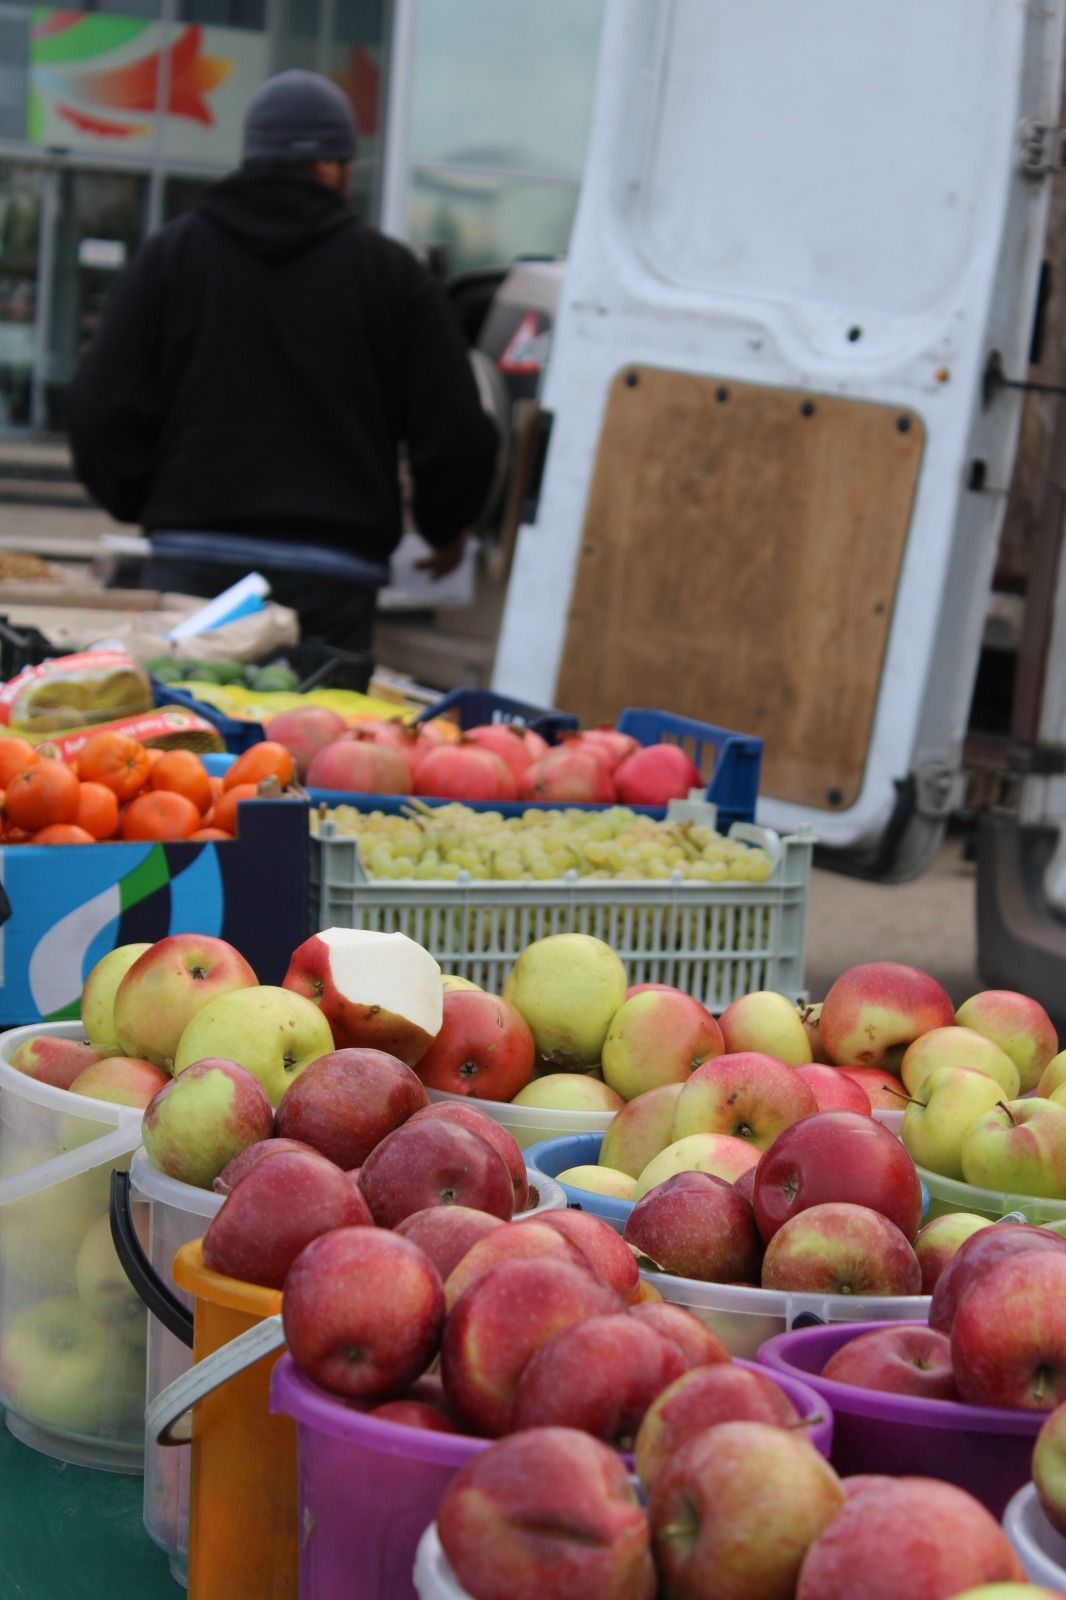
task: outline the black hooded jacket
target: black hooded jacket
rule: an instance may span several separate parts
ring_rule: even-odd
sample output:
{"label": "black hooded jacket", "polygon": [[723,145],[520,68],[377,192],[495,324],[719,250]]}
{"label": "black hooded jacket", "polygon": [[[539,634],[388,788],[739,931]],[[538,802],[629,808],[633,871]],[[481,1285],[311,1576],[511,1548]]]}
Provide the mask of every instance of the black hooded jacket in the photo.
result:
{"label": "black hooded jacket", "polygon": [[491,482],[499,439],[481,406],[459,327],[438,287],[406,248],[359,223],[340,194],[292,171],[244,169],[207,189],[196,209],[149,237],[114,287],[101,325],[68,390],[68,429],[77,474],[112,516],[155,530],[225,531],[310,540],[385,562],[401,537],[398,447],[406,443],[414,485],[415,524],[432,545],[450,544],[476,519]]}

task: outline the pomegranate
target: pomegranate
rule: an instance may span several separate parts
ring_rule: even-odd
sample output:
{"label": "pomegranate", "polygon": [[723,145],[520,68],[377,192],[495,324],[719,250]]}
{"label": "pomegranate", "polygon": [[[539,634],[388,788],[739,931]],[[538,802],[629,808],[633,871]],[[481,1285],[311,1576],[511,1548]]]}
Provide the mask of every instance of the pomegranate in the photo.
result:
{"label": "pomegranate", "polygon": [[698,770],[687,754],[677,745],[662,743],[642,748],[625,759],[616,770],[615,777],[619,799],[630,805],[665,806],[669,800],[686,798],[691,788],[703,788],[703,781]]}
{"label": "pomegranate", "polygon": [[516,785],[510,769],[498,754],[464,738],[456,742],[431,750],[416,764],[416,792],[421,795],[462,800],[511,801],[516,798]]}
{"label": "pomegranate", "polygon": [[302,783],[305,779],[309,764],[315,753],[346,733],[348,726],[339,714],[322,706],[306,706],[279,713],[266,724],[264,731],[268,739],[284,745],[293,756],[298,777]]}
{"label": "pomegranate", "polygon": [[395,720],[365,718],[352,725],[351,736],[368,740],[378,745],[401,752],[410,764],[419,736],[417,730],[411,726]]}
{"label": "pomegranate", "polygon": [[517,784],[536,757],[526,742],[526,730],[513,724],[500,723],[477,726],[466,731],[465,737],[500,756],[508,767]]}
{"label": "pomegranate", "polygon": [[567,801],[589,803],[612,803],[616,798],[614,782],[602,756],[580,747],[580,741],[571,739],[552,750],[529,768],[521,782],[520,789],[521,799],[537,801]]}
{"label": "pomegranate", "polygon": [[346,736],[318,751],[311,759],[307,773],[307,787],[352,792],[375,793],[412,793],[412,777],[409,763],[399,752],[364,738]]}
{"label": "pomegranate", "polygon": [[607,723],[579,733],[578,737],[581,744],[603,754],[606,758],[609,770],[614,771],[622,761],[641,748],[638,741],[631,736],[620,732]]}

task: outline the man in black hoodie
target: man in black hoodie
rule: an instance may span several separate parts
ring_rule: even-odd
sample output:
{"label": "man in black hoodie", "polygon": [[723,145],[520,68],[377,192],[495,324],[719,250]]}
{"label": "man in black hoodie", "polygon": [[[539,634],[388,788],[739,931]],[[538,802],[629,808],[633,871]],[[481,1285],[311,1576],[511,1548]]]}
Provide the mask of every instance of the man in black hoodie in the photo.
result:
{"label": "man in black hoodie", "polygon": [[358,222],[347,203],[356,140],[351,110],[337,87],[315,74],[290,70],[268,81],[253,98],[245,118],[241,168],[207,189],[195,209],[150,236],[114,287],[99,329],[68,390],[68,426],[76,472],[89,491],[117,520],[142,523],[153,550],[141,579],[146,586],[212,596],[253,569],[267,577],[275,599],[298,610],[302,634],[352,651],[369,649],[377,589],[389,581],[389,559],[402,533],[399,451],[405,447],[413,489],[413,521],[434,552],[426,564],[438,576],[454,567],[493,480],[499,440],[482,408],[461,333],[442,293],[408,249]]}

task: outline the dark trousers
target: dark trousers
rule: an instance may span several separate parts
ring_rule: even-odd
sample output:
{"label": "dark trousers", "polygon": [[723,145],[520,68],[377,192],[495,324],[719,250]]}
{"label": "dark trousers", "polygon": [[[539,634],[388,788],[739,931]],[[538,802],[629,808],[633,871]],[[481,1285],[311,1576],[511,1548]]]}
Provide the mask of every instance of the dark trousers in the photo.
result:
{"label": "dark trousers", "polygon": [[[377,590],[347,580],[261,566],[256,567],[271,585],[271,598],[298,613],[302,640],[317,640],[332,647],[357,653],[369,652],[372,647]],[[167,557],[149,557],[141,570],[139,587],[212,598],[247,575],[248,568],[213,562],[184,561]]]}

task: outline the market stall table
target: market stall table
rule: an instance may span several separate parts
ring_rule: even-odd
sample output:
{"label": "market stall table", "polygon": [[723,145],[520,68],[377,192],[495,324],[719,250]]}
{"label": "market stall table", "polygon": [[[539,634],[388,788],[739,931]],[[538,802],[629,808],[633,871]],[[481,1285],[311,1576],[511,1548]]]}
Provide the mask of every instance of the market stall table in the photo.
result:
{"label": "market stall table", "polygon": [[10,1600],[97,1600],[103,1590],[144,1600],[176,1600],[185,1593],[170,1577],[166,1557],[146,1536],[142,1520],[143,1479],[71,1466],[22,1446],[0,1425],[0,1598]]}

